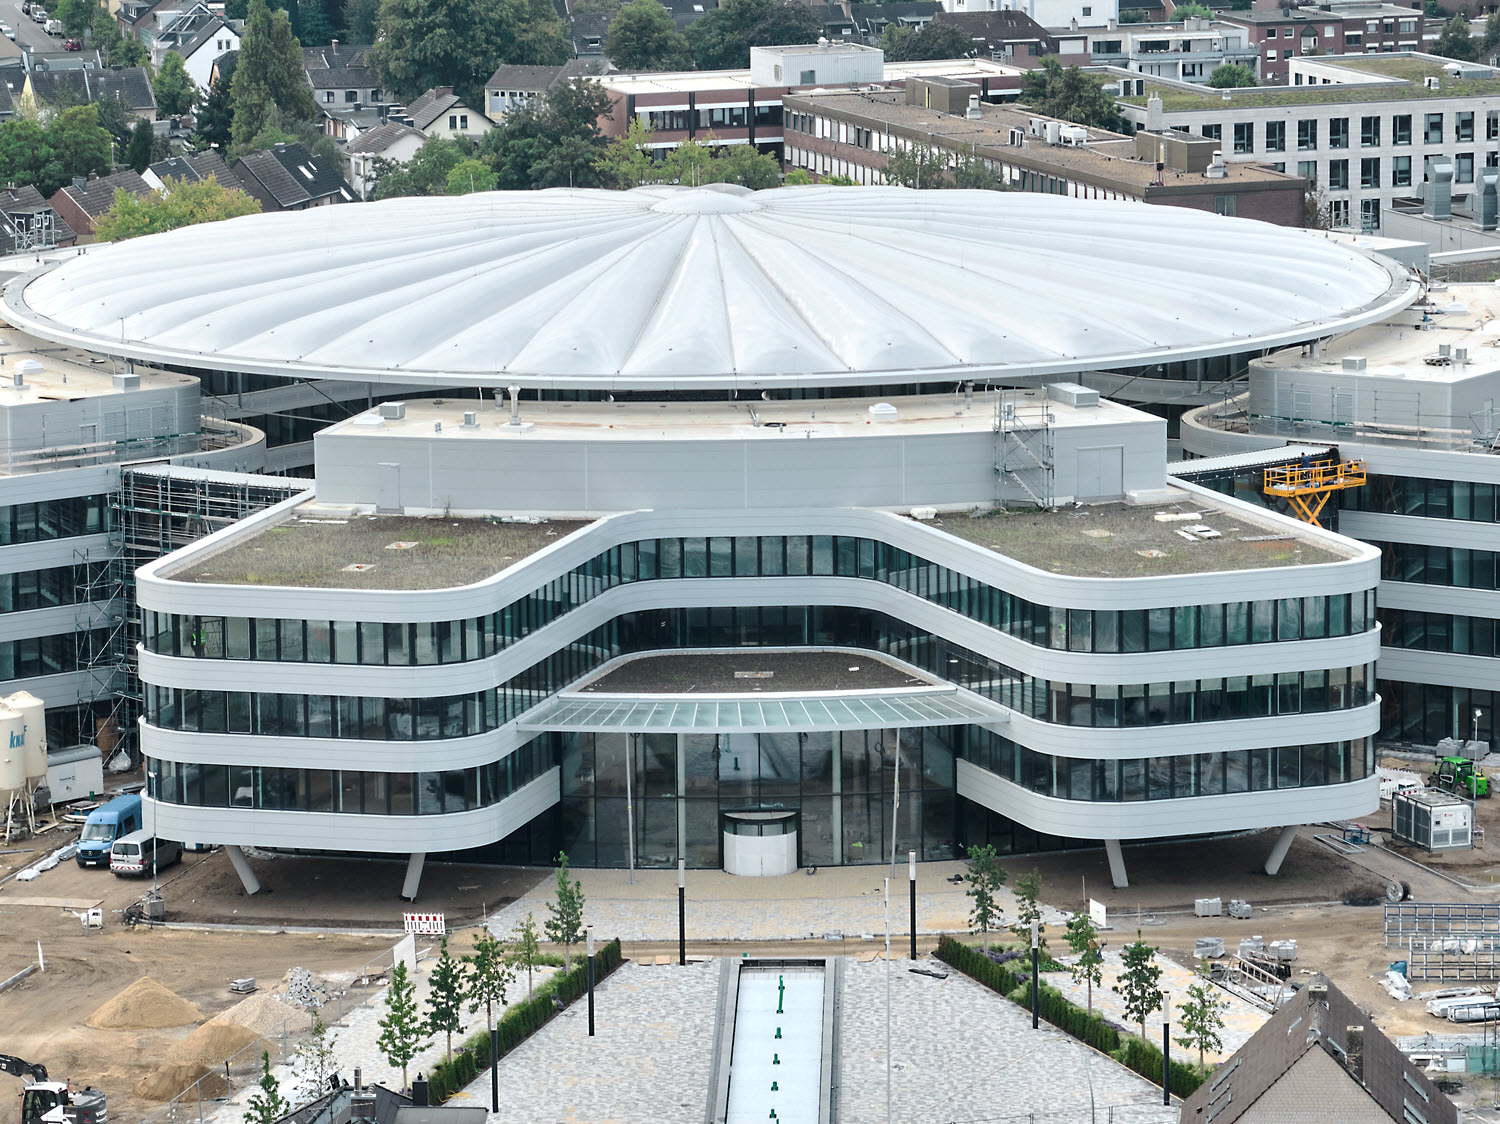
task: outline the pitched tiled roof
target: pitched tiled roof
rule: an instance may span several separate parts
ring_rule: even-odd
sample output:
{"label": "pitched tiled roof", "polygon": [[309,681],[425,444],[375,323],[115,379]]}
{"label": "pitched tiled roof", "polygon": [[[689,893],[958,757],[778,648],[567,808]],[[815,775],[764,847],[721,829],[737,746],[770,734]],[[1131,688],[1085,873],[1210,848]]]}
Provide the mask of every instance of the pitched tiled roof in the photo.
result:
{"label": "pitched tiled roof", "polygon": [[455,95],[451,87],[439,87],[426,91],[406,107],[406,111],[417,129],[424,130],[445,113],[462,103],[462,99]]}
{"label": "pitched tiled roof", "polygon": [[20,228],[31,224],[34,216],[43,213],[52,214],[52,235],[54,243],[60,245],[70,244],[76,240],[76,234],[33,185],[24,185],[18,188],[0,189],[0,254],[15,253]]}
{"label": "pitched tiled roof", "polygon": [[501,65],[487,83],[487,87],[526,92],[545,90],[556,80],[561,66]]}
{"label": "pitched tiled roof", "polygon": [[185,58],[189,58],[205,45],[230,29],[225,22],[216,16],[200,22],[187,39],[179,43],[175,50]]}
{"label": "pitched tiled roof", "polygon": [[[1404,1112],[1403,1100],[1417,1105],[1427,1124],[1457,1124],[1457,1108],[1400,1049],[1380,1032],[1371,1017],[1321,975],[1315,975],[1276,1012],[1247,1043],[1217,1069],[1201,1087],[1182,1103],[1182,1120],[1231,1124],[1240,1119],[1357,1120],[1411,1120]],[[1362,1027],[1362,1044],[1349,1031]]]}
{"label": "pitched tiled roof", "polygon": [[940,12],[933,17],[933,23],[953,25],[975,40],[984,40],[991,50],[1007,42],[1038,42],[1044,45],[1045,53],[1057,53],[1057,42],[1042,25],[1023,12],[1011,10],[964,13]]}
{"label": "pitched tiled roof", "polygon": [[144,196],[150,193],[151,187],[133,170],[127,169],[105,176],[91,175],[82,187],[72,184],[65,185],[61,190],[77,207],[91,218],[98,218],[113,204],[116,189],[122,189],[138,196]]}
{"label": "pitched tiled roof", "polygon": [[103,97],[119,97],[128,111],[155,116],[156,103],[149,77],[144,67],[130,67],[116,70],[33,70],[31,76],[32,88],[39,103],[46,106],[69,104],[91,104]]}
{"label": "pitched tiled roof", "polygon": [[373,129],[360,134],[356,139],[348,143],[344,151],[351,154],[379,154],[385,152],[397,141],[404,137],[415,137],[420,141],[426,139],[418,130],[397,122],[388,122]]}
{"label": "pitched tiled roof", "polygon": [[244,191],[244,185],[215,151],[190,152],[180,156],[175,156],[150,166],[150,170],[163,180],[170,177],[185,181],[195,181],[213,177],[222,188]]}
{"label": "pitched tiled roof", "polygon": [[277,145],[272,149],[249,154],[236,163],[235,171],[246,179],[254,179],[283,210],[332,196],[340,196],[347,201],[353,201],[355,197],[352,190],[333,166],[323,158],[313,155],[300,143]]}
{"label": "pitched tiled roof", "polygon": [[315,90],[378,86],[379,80],[374,71],[367,65],[366,57],[371,47],[367,45],[340,45],[336,49],[331,46],[303,48],[303,68],[309,82]]}

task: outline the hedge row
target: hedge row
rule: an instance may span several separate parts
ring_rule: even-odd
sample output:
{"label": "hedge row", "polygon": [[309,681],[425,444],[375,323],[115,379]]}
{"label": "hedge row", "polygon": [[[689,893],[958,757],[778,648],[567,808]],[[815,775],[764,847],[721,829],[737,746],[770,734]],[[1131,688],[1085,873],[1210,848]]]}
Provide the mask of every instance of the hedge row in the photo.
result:
{"label": "hedge row", "polygon": [[[1111,1056],[1147,1080],[1160,1086],[1162,1073],[1162,1053],[1155,1045],[1134,1036],[1125,1036],[1097,1015],[1092,1015],[1068,1001],[1060,992],[1043,984],[1038,995],[1038,1012],[1041,1018],[1081,1041]],[[1024,977],[994,962],[989,956],[945,935],[940,941],[935,954],[939,959],[1028,1010],[1031,1006],[1031,984],[1028,971]],[[1202,1079],[1195,1068],[1174,1061],[1171,1065],[1171,1089],[1174,1094],[1185,1098],[1197,1089]]]}
{"label": "hedge row", "polygon": [[[554,996],[566,1006],[587,993],[587,959],[582,957],[571,971],[553,975],[536,988],[531,998],[513,1003],[507,1007],[496,1029],[499,1056],[503,1057],[551,1020],[559,1012],[553,1001]],[[472,1082],[489,1065],[491,1053],[490,1031],[482,1030],[467,1039],[454,1053],[451,1061],[444,1060],[433,1065],[429,1077],[429,1102],[437,1106]],[[622,963],[621,942],[617,938],[596,950],[596,982],[607,976]]]}

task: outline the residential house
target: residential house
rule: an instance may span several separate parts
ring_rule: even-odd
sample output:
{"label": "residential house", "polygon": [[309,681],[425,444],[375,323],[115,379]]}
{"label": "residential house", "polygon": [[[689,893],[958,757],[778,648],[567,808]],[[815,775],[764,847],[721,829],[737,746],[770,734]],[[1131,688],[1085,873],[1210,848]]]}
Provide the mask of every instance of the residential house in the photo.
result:
{"label": "residential house", "polygon": [[278,144],[271,149],[249,154],[236,162],[232,169],[249,194],[260,200],[263,211],[305,210],[315,207],[356,201],[358,197],[333,164],[326,158],[312,154],[300,143]]}
{"label": "residential house", "polygon": [[613,13],[587,13],[571,17],[569,21],[569,31],[575,57],[596,60],[602,58],[604,53],[603,47],[609,25],[613,19]]}
{"label": "residential house", "polygon": [[30,54],[27,69],[50,71],[75,70],[106,70],[101,53],[96,50],[72,52],[57,50],[49,52],[34,52]]}
{"label": "residential house", "polygon": [[482,113],[473,109],[449,87],[437,87],[422,94],[406,107],[406,115],[413,127],[430,137],[436,136],[452,139],[463,137],[477,140],[493,128],[491,120]]}
{"label": "residential house", "polygon": [[56,192],[49,202],[54,212],[79,236],[93,235],[95,228],[95,221],[112,206],[117,189],[139,196],[148,195],[152,189],[143,178],[132,170],[126,169],[103,177],[93,172],[86,178],[80,177]]}
{"label": "residential house", "polygon": [[1324,55],[1420,52],[1440,32],[1442,20],[1428,21],[1420,9],[1379,2],[1348,3],[1290,6],[1244,11],[1223,11],[1218,18],[1224,22],[1243,26],[1249,31],[1249,46],[1260,55],[1259,73],[1263,83],[1286,83],[1289,79],[1289,61],[1295,58]]}
{"label": "residential house", "polygon": [[77,235],[33,185],[0,189],[0,256],[56,247],[67,247],[75,244]]}
{"label": "residential house", "polygon": [[193,182],[212,178],[225,189],[245,191],[245,185],[227,165],[218,153],[211,151],[189,152],[150,165],[141,177],[154,189],[161,190],[169,178],[184,182]]}
{"label": "residential house", "polygon": [[574,59],[557,66],[501,65],[485,86],[485,113],[493,122],[500,123],[508,113],[536,106],[548,89],[574,78],[598,74],[605,70],[598,60]]}
{"label": "residential house", "polygon": [[[8,80],[11,72],[0,68],[0,122],[12,119],[16,116],[16,109],[13,91]],[[24,76],[17,72],[16,79],[19,83],[24,84]]]}
{"label": "residential house", "polygon": [[172,51],[182,56],[188,74],[199,88],[206,91],[210,83],[214,64],[226,52],[239,50],[240,33],[222,18],[200,2],[175,16],[157,34],[151,46],[151,60],[153,67],[159,68],[168,52]]}
{"label": "residential house", "polygon": [[361,134],[341,149],[346,161],[346,175],[357,196],[363,200],[373,193],[375,182],[374,168],[377,159],[397,164],[404,164],[410,161],[425,142],[426,138],[420,131],[401,123],[392,121]]}
{"label": "residential house", "polygon": [[1234,22],[1204,18],[1191,18],[1175,23],[1140,23],[1120,25],[1111,20],[1105,28],[1073,27],[1053,30],[1064,63],[1086,66],[1112,66],[1140,74],[1205,85],[1219,65],[1240,64],[1257,73],[1260,56],[1246,28]]}
{"label": "residential house", "polygon": [[379,78],[368,62],[369,45],[340,44],[336,39],[330,45],[303,48],[303,71],[313,91],[315,103],[321,108],[391,106],[399,103],[383,89]]}
{"label": "residential house", "polygon": [[886,28],[892,25],[911,28],[922,28],[944,9],[944,5],[933,0],[899,0],[901,2],[857,4],[850,5],[850,13],[860,34],[870,44],[878,43]]}
{"label": "residential house", "polygon": [[124,108],[126,116],[154,121],[158,112],[149,75],[145,67],[129,67],[106,70],[31,70],[26,77],[25,91],[40,109],[48,110],[83,104],[92,104],[104,98],[119,98]]}
{"label": "residential house", "polygon": [[932,21],[934,25],[952,25],[964,32],[975,43],[975,49],[980,56],[1011,61],[1024,66],[1035,65],[1028,60],[1058,53],[1058,40],[1047,29],[1023,12],[1015,10],[971,11],[961,10],[939,12]]}
{"label": "residential house", "polygon": [[1281,1124],[1285,1121],[1337,1121],[1342,1124],[1458,1124],[1458,1109],[1428,1076],[1379,1030],[1371,1017],[1319,973],[1285,1002],[1269,1020],[1181,1104],[1182,1121],[1213,1121],[1217,1124]]}

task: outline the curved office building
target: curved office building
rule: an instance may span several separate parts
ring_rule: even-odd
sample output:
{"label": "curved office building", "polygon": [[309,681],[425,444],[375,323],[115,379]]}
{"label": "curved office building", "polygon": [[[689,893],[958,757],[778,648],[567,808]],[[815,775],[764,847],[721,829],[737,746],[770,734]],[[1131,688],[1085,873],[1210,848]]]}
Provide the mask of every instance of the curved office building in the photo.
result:
{"label": "curved office building", "polygon": [[[427,852],[540,862],[564,848],[578,865],[715,867],[769,874],[800,866],[888,861],[892,844],[934,860],[987,840],[1011,851],[1103,840],[1119,885],[1126,884],[1121,841],[1293,825],[1372,811],[1378,551],[1166,477],[1164,423],[1069,381],[1092,367],[1215,354],[1306,340],[1383,318],[1416,295],[1399,266],[1292,231],[1172,209],[986,193],[802,188],[763,192],[708,188],[489,194],[244,219],[114,246],[9,287],[8,314],[37,334],[169,365],[479,388],[364,412],[317,435],[317,488],[139,570],[146,700],[141,734],[160,831],[194,840],[244,846],[410,854],[409,894]],[[839,387],[826,400],[777,397],[781,387]],[[150,281],[118,286],[150,252]],[[221,269],[195,266],[210,237]]]}

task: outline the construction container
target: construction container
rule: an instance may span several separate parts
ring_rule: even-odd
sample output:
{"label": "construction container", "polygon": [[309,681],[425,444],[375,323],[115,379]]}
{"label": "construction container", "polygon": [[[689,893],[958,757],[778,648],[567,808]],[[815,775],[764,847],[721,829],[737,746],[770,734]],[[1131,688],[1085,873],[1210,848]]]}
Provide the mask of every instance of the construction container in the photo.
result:
{"label": "construction container", "polygon": [[1391,833],[1394,838],[1431,852],[1472,848],[1473,806],[1467,799],[1451,793],[1424,790],[1419,792],[1398,792],[1392,795],[1392,816]]}

